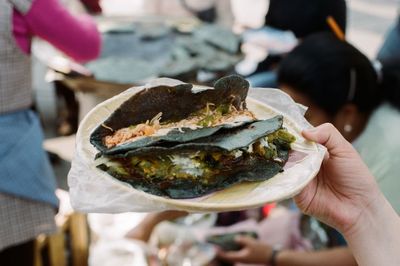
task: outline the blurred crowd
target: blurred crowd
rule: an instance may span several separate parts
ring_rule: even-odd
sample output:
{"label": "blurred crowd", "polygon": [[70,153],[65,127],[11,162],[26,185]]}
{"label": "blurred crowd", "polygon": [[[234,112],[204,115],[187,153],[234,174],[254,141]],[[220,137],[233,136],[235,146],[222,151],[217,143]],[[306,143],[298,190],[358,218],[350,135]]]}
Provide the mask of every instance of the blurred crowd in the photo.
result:
{"label": "blurred crowd", "polygon": [[[42,149],[43,135],[42,124],[32,94],[32,42],[38,37],[58,49],[68,61],[69,71],[61,71],[52,65],[47,66],[58,76],[53,82],[59,96],[57,104],[65,103],[58,120],[58,135],[70,135],[76,133],[79,117],[79,108],[84,109],[69,81],[75,78],[83,78],[101,81],[89,66],[104,59],[105,33],[98,26],[103,15],[118,21],[138,17],[164,18],[177,17],[191,17],[198,24],[213,24],[237,36],[240,45],[229,54],[224,49],[224,41],[212,43],[223,56],[220,60],[227,60],[227,64],[215,66],[216,70],[204,67],[192,68],[168,76],[202,84],[211,84],[218,77],[234,73],[246,76],[253,87],[281,89],[297,102],[308,107],[305,117],[314,127],[330,122],[356,150],[376,180],[380,189],[396,212],[400,214],[400,139],[398,135],[400,131],[400,16],[388,30],[382,45],[375,57],[369,58],[347,40],[349,10],[345,0],[265,0],[264,24],[260,25],[244,25],[235,20],[233,8],[229,0],[192,0],[144,1],[130,5],[138,10],[124,8],[123,2],[114,8],[115,1],[82,0],[78,2],[50,0],[9,0],[0,2],[0,258],[0,265],[34,265],[35,240],[40,235],[52,235],[57,229],[54,218],[60,204],[55,192],[57,186],[49,157],[57,156]],[[237,265],[241,263],[280,265],[358,265],[342,234],[330,226],[302,213],[294,203],[290,200],[279,204],[267,204],[262,209],[217,214],[211,231],[217,229],[227,232],[256,231],[259,238],[240,238],[241,250],[234,252],[219,252],[213,265]],[[148,243],[159,225],[166,221],[185,221],[187,213],[170,211],[149,214],[135,227],[126,233],[126,238]],[[182,51],[173,51],[174,63],[184,64],[194,59],[193,50],[190,57],[182,57]],[[263,51],[263,56],[255,58],[245,50],[251,43]],[[124,89],[141,82],[114,82]],[[151,39],[157,39],[165,33],[151,31]],[[176,239],[171,239],[170,244],[176,243]],[[118,28],[121,33],[126,28]]]}

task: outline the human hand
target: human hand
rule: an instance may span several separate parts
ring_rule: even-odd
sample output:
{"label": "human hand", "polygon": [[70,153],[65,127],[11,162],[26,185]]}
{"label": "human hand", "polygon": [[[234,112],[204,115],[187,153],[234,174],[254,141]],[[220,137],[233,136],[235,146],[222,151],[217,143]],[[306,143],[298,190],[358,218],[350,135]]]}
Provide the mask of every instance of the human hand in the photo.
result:
{"label": "human hand", "polygon": [[183,211],[177,211],[171,210],[173,211],[167,211],[152,213],[149,214],[147,218],[149,220],[151,220],[158,223],[164,221],[171,221],[188,215],[188,213]]}
{"label": "human hand", "polygon": [[220,250],[218,251],[217,255],[220,259],[231,262],[236,262],[256,264],[266,264],[270,259],[272,255],[272,247],[268,245],[264,244],[253,238],[244,236],[239,236],[234,240],[238,243],[244,247],[238,251],[227,251],[227,252]]}
{"label": "human hand", "polygon": [[148,214],[140,223],[126,234],[126,237],[147,242],[150,238],[152,232],[156,225],[164,221],[170,220],[168,221],[170,221],[187,215],[188,213],[187,212],[179,211],[163,211],[165,212],[160,212],[152,213]]}
{"label": "human hand", "polygon": [[303,136],[307,139],[324,145],[328,149],[328,154],[324,160],[318,174],[294,199],[299,208],[306,214],[314,216],[324,222],[334,227],[343,233],[349,232],[359,219],[364,211],[375,200],[380,198],[380,192],[374,178],[370,173],[368,169],[350,143],[345,140],[334,126],[330,124],[323,124],[313,129],[303,131]]}

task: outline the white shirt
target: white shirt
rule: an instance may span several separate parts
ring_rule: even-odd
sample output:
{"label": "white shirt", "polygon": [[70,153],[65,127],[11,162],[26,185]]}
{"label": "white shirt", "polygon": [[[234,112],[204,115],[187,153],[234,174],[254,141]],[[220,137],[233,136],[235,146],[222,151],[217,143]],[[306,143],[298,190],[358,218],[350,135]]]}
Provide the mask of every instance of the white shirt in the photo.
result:
{"label": "white shirt", "polygon": [[361,135],[352,144],[360,154],[362,158],[376,179],[379,185],[381,190],[398,214],[400,214],[400,112],[389,104],[383,104],[373,112],[365,129]]}

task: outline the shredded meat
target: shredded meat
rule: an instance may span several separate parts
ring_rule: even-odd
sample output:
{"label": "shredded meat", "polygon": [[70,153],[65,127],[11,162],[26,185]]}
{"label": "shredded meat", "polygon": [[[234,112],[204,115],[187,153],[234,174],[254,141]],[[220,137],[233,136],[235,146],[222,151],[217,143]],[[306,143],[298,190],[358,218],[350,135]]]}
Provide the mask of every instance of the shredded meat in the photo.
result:
{"label": "shredded meat", "polygon": [[132,139],[143,136],[148,136],[152,135],[156,132],[157,128],[157,127],[153,125],[144,124],[140,124],[133,128],[129,127],[127,128],[123,128],[117,131],[112,135],[108,136],[105,137],[104,142],[107,147],[107,148],[111,148],[117,145],[125,142],[131,139]]}
{"label": "shredded meat", "polygon": [[[168,129],[188,127],[193,127],[197,128],[202,126],[198,125],[201,120],[206,116],[212,116],[214,111],[210,110],[208,103],[205,112],[200,115],[196,114],[189,117],[178,122],[176,122],[160,125],[160,122],[162,113],[157,114],[152,120],[145,123],[134,126],[123,128],[118,130],[111,135],[105,137],[103,141],[107,148],[111,148],[115,146],[126,142],[133,139],[138,138],[145,136],[150,136],[156,133],[159,129],[168,128]],[[247,110],[237,110],[232,104],[228,113],[222,116],[217,116],[211,121],[206,126],[213,126],[221,124],[227,122],[234,122],[235,118],[239,116],[245,116],[254,119],[255,117],[253,113]]]}
{"label": "shredded meat", "polygon": [[159,122],[163,113],[159,112],[151,121],[147,121],[146,123],[135,125],[137,126],[131,127],[123,128],[115,132],[113,135],[107,136],[104,139],[104,143],[107,148],[111,148],[117,145],[138,137],[147,136],[153,135],[160,127],[160,123]]}

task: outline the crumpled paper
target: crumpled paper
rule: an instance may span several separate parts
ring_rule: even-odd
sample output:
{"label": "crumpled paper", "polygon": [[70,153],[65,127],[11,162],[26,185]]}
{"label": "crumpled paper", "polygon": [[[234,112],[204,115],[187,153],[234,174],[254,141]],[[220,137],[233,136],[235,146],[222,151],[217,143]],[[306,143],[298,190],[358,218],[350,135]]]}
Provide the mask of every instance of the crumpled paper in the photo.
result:
{"label": "crumpled paper", "polygon": [[[292,148],[304,155],[283,172],[266,181],[238,184],[231,187],[200,198],[180,200],[166,198],[153,195],[135,189],[128,184],[115,179],[106,173],[96,168],[94,158],[97,151],[89,142],[91,132],[100,124],[118,107],[126,100],[137,92],[147,88],[163,84],[173,86],[182,82],[172,79],[162,78],[140,87],[134,87],[96,106],[92,111],[88,113],[79,126],[76,139],[76,149],[68,179],[70,190],[71,203],[74,209],[81,212],[113,213],[130,212],[147,212],[167,210],[184,210],[190,212],[204,212],[242,210],[261,206],[268,202],[272,202],[289,198],[300,192],[304,187],[319,171],[326,149],[318,144],[306,141],[301,135],[302,130],[312,126],[303,118],[306,108],[294,102],[288,95],[277,89],[254,88],[250,89],[247,104],[248,108],[254,112],[258,118],[265,119],[281,113],[284,117],[284,125],[297,139]],[[194,89],[203,89],[198,86]]]}

